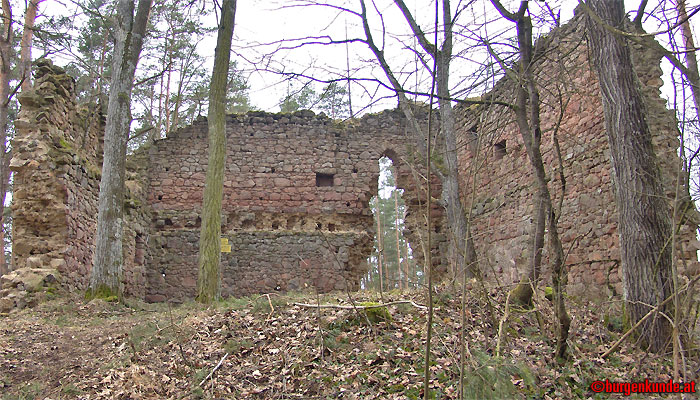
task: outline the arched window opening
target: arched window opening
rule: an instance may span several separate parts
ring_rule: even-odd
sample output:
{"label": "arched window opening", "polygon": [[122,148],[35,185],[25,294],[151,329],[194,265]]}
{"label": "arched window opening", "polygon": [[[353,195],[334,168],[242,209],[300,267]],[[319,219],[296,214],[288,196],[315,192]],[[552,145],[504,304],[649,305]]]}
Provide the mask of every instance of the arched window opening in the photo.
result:
{"label": "arched window opening", "polygon": [[407,209],[402,196],[403,190],[396,187],[396,177],[392,159],[383,156],[379,161],[378,195],[373,197],[369,202],[374,216],[375,229],[374,246],[368,261],[369,269],[362,281],[361,288],[381,291],[397,289],[403,290],[418,287],[422,278],[422,269],[417,267],[410,244],[404,234]]}

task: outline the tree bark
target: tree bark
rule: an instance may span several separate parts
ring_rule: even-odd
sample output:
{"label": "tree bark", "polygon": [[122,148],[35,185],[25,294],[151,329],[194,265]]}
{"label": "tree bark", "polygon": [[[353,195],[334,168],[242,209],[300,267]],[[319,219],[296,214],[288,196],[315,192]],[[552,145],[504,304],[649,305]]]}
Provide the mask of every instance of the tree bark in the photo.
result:
{"label": "tree bark", "polygon": [[396,238],[397,260],[397,271],[399,291],[403,289],[403,280],[402,276],[403,274],[401,258],[400,233],[399,235],[399,223],[398,190],[396,190],[393,194],[395,202],[395,228]]}
{"label": "tree bark", "polygon": [[383,243],[382,236],[381,215],[380,200],[378,194],[377,197],[376,205],[377,213],[376,217],[377,219],[377,258],[379,278],[379,291],[381,296],[383,297]]}
{"label": "tree bark", "polygon": [[[419,44],[436,61],[436,81],[440,121],[440,130],[444,143],[444,156],[445,168],[437,174],[441,180],[442,186],[441,199],[446,212],[446,217],[449,233],[448,259],[453,263],[452,275],[455,279],[464,268],[473,268],[476,261],[476,254],[466,216],[459,193],[459,176],[455,125],[449,85],[450,63],[452,58],[453,40],[451,6],[449,0],[442,0],[442,15],[444,26],[443,40],[441,45],[430,43],[403,0],[394,0],[404,16]],[[388,65],[385,61],[379,60],[395,89],[399,94],[399,104],[407,103],[402,87],[393,76],[389,76]],[[406,113],[406,106],[401,106],[408,119],[413,118],[413,113]],[[422,130],[418,129],[415,133],[420,134]],[[418,140],[425,140],[423,135]],[[414,128],[418,122],[413,122]]]}
{"label": "tree bark", "polygon": [[686,61],[686,65],[688,69],[696,79],[691,79],[687,77],[690,82],[690,86],[693,97],[697,117],[700,122],[700,83],[697,78],[700,74],[698,70],[698,65],[692,31],[688,18],[685,5],[686,1],[684,0],[678,0],[677,4],[678,16],[679,19],[684,21],[681,25]]}
{"label": "tree bark", "polygon": [[[659,304],[671,294],[671,248],[665,243],[671,236],[671,224],[668,204],[662,186],[660,172],[652,145],[652,137],[646,119],[646,112],[638,80],[632,64],[629,46],[625,39],[610,32],[591,18],[587,20],[592,60],[598,74],[605,117],[605,122],[611,153],[616,199],[618,209],[622,275],[626,312],[631,324],[635,324],[655,306]],[[639,332],[642,346],[656,352],[663,351],[667,346],[671,331],[669,321],[658,315],[644,322]],[[590,0],[588,4],[604,23],[621,29],[625,19],[623,1]],[[659,309],[667,315],[673,315],[668,305]]]}
{"label": "tree bark", "polygon": [[20,73],[21,87],[22,91],[28,90],[32,87],[31,72],[31,67],[32,61],[31,56],[31,52],[35,21],[38,10],[38,5],[44,0],[29,0],[27,3],[27,7],[25,13],[23,32],[21,40],[20,61]]}
{"label": "tree bark", "polygon": [[230,53],[235,20],[236,0],[223,0],[214,63],[210,88],[208,119],[209,153],[205,186],[203,198],[202,219],[198,262],[199,270],[197,284],[197,301],[207,304],[220,298],[221,290],[221,274],[220,267],[221,249],[220,245],[221,227],[221,210],[223,191],[223,177],[226,152],[226,91],[230,58]]}
{"label": "tree bark", "polygon": [[[11,60],[14,56],[14,51],[12,45],[13,40],[12,17],[12,10],[9,0],[2,0],[2,23],[0,27],[0,206],[4,210],[4,206],[9,178],[9,164],[11,156],[7,148],[8,136],[7,138],[9,95],[10,97],[10,89],[9,85],[11,70]],[[0,213],[0,227],[3,231],[4,238],[4,212]],[[10,268],[5,265],[7,260],[3,260],[1,268],[7,272]],[[2,251],[4,256],[4,240],[3,238]]]}
{"label": "tree bark", "polygon": [[563,269],[564,255],[555,216],[540,147],[542,136],[540,114],[540,98],[533,71],[533,55],[532,20],[527,14],[528,2],[523,0],[517,13],[509,13],[498,0],[491,0],[503,17],[516,23],[518,47],[520,57],[515,110],[517,124],[527,152],[537,187],[537,195],[533,199],[536,220],[534,226],[532,263],[531,268],[527,275],[513,291],[520,303],[530,303],[533,284],[539,277],[546,224],[551,251],[550,260],[553,284],[555,314],[557,319],[555,355],[560,358],[565,357],[569,330],[571,321],[565,306],[563,294],[566,284],[566,276]]}
{"label": "tree bark", "polygon": [[115,35],[114,59],[105,130],[103,167],[98,204],[98,216],[96,246],[87,297],[102,296],[122,296],[123,252],[122,248],[124,187],[126,151],[131,119],[130,107],[134,76],[143,42],[152,0],[139,0],[136,16],[134,16],[135,0],[119,0],[115,17],[116,24]]}

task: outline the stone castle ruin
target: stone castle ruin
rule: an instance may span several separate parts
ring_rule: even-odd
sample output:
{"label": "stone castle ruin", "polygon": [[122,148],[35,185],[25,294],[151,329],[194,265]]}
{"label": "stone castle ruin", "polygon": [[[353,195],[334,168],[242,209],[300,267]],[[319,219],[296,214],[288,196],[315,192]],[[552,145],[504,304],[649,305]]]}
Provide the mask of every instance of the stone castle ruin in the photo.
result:
{"label": "stone castle ruin", "polygon": [[[378,161],[383,155],[392,158],[408,209],[405,232],[419,261],[423,259],[425,185],[413,137],[401,112],[394,110],[341,122],[305,110],[286,115],[257,112],[228,116],[222,232],[233,250],[222,255],[223,296],[238,296],[314,286],[320,291],[356,289],[365,271],[374,236],[374,223],[368,201],[377,193]],[[76,104],[73,79],[60,68],[42,60],[35,69],[36,88],[19,96],[22,107],[16,126],[11,168],[14,173],[13,224],[13,269],[49,268],[59,271],[62,284],[70,290],[86,289],[94,249],[104,120],[98,111]],[[607,293],[620,290],[617,217],[598,81],[589,64],[582,22],[575,20],[538,40],[538,73],[542,96],[543,154],[555,203],[562,205],[559,220],[564,249],[570,249],[566,262],[569,274],[569,292]],[[207,122],[203,119],[131,154],[127,164],[124,248],[126,294],[152,302],[189,299],[195,295],[200,214],[207,159]],[[462,197],[467,210],[471,206],[473,233],[482,271],[501,285],[516,282],[527,268],[531,245],[534,181],[513,115],[500,106],[462,105],[456,108]],[[677,122],[660,97],[660,56],[643,49],[635,49],[635,65],[645,94],[649,121],[671,204],[675,191],[679,148]],[[689,207],[683,219],[677,253],[687,274],[698,272],[695,207]],[[447,236],[441,209],[435,205],[432,250],[437,271],[449,271],[449,261],[443,258]],[[513,83],[504,79],[480,99],[512,100]],[[555,126],[566,184],[563,194],[554,142]],[[434,193],[439,193],[439,181],[433,177]]]}

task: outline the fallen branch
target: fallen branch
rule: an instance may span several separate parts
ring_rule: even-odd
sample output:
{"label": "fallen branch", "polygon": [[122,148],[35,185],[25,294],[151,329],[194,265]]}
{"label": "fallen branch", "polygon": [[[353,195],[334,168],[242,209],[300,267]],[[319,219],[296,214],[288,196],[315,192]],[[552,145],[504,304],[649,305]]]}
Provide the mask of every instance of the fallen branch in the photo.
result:
{"label": "fallen branch", "polygon": [[512,292],[508,292],[508,293],[505,305],[505,311],[499,323],[498,328],[498,332],[496,348],[496,357],[500,356],[501,347],[503,339],[504,327],[510,314],[510,297]]}
{"label": "fallen branch", "polygon": [[228,357],[229,353],[227,352],[209,374],[200,382],[199,386],[201,387],[208,379],[212,377],[215,372],[219,369],[225,359]]}
{"label": "fallen branch", "polygon": [[261,295],[257,297],[248,304],[253,304],[259,299],[262,297],[266,297],[271,310],[269,314],[268,315],[267,320],[269,320],[272,316],[275,310],[273,306],[271,301],[270,294],[274,295],[278,295],[274,293],[267,293]]}
{"label": "fallen branch", "polygon": [[390,305],[401,304],[410,304],[415,307],[422,310],[427,310],[427,307],[416,303],[410,300],[402,300],[398,301],[394,301],[386,303],[374,305],[362,306],[358,305],[354,306],[350,306],[329,304],[315,304],[297,303],[293,303],[293,305],[302,307],[311,308],[324,308],[347,309],[369,309],[385,307]]}

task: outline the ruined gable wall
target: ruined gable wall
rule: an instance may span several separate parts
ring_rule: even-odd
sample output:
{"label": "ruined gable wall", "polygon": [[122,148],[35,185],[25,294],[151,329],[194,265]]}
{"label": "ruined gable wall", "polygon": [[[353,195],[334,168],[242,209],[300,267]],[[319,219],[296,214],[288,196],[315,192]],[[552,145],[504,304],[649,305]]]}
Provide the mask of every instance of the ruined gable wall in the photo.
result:
{"label": "ruined gable wall", "polygon": [[42,61],[37,64],[34,89],[19,95],[22,109],[15,123],[16,135],[13,141],[13,156],[10,167],[14,174],[13,213],[13,265],[15,269],[30,266],[50,266],[58,269],[68,287],[82,289],[86,286],[92,252],[90,248],[93,244],[97,211],[96,202],[99,182],[98,151],[102,149],[99,138],[102,127],[98,118],[98,123],[87,123],[90,110],[78,108],[75,102],[74,80],[61,69],[46,61]]}
{"label": "ruined gable wall", "polygon": [[[543,107],[541,111],[543,136],[541,148],[555,208],[563,201],[559,227],[569,273],[569,292],[608,295],[611,289],[620,294],[618,218],[611,175],[610,156],[598,83],[587,56],[586,44],[583,34],[584,25],[579,17],[538,42],[541,52],[536,71]],[[512,113],[503,107],[463,106],[460,110],[460,164],[464,197],[468,202],[473,182],[470,176],[476,164],[475,202],[472,206],[475,242],[482,259],[481,269],[502,284],[516,283],[528,268],[532,251],[533,211],[532,199],[536,189],[530,163]],[[678,158],[676,154],[678,146],[676,121],[659,96],[660,78],[659,57],[636,48],[635,65],[647,99],[648,118],[669,198],[673,197]],[[695,252],[695,225],[691,223],[683,226],[681,233],[684,251],[677,253],[688,261],[688,274],[697,266]],[[566,188],[563,200],[553,136],[554,129],[559,124],[558,137],[562,155]],[[488,96],[514,103],[512,83],[502,80]],[[548,277],[546,249],[542,277]],[[505,143],[505,154],[496,146]],[[565,108],[559,123],[561,104]],[[477,151],[478,137],[481,142]]]}
{"label": "ruined gable wall", "polygon": [[[377,193],[378,159],[385,154],[392,156],[399,172],[399,182],[413,191],[411,169],[401,163],[407,160],[411,145],[401,114],[395,111],[366,116],[359,120],[339,123],[307,110],[291,114],[271,114],[259,112],[229,116],[227,123],[227,156],[224,182],[222,236],[231,243],[232,253],[222,253],[223,295],[243,295],[278,290],[293,290],[313,286],[321,291],[357,289],[360,277],[366,272],[366,260],[371,250],[375,227],[368,200]],[[207,125],[204,119],[173,133],[166,139],[156,142],[151,151],[148,200],[153,212],[154,225],[149,241],[152,258],[147,272],[148,280],[146,299],[150,301],[179,300],[194,296],[196,287],[198,242],[201,221],[199,217],[207,165]],[[333,175],[332,186],[317,186],[317,174]]]}
{"label": "ruined gable wall", "polygon": [[[97,106],[88,107],[76,104],[73,78],[47,60],[39,60],[36,65],[34,89],[18,95],[22,108],[15,123],[16,133],[13,143],[13,156],[10,167],[14,174],[13,213],[13,269],[28,267],[49,267],[59,269],[64,287],[70,290],[84,290],[88,283],[94,249],[102,155],[104,119]],[[128,294],[141,297],[145,286],[144,273],[134,266],[134,231],[145,231],[144,224],[150,221],[144,216],[148,210],[131,206],[125,212],[125,255],[124,280]],[[133,204],[139,200],[130,192],[125,204]],[[127,175],[133,181],[137,181],[137,173],[131,170]],[[138,185],[127,183],[136,193]]]}

